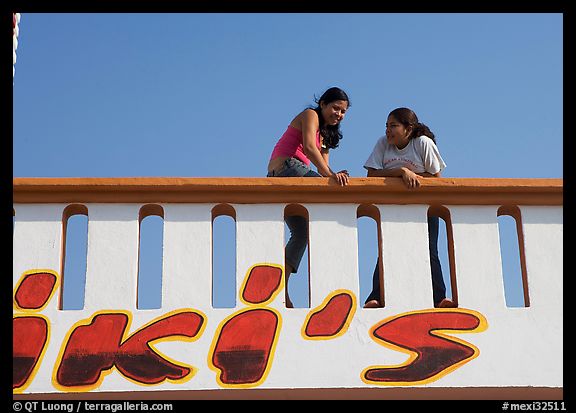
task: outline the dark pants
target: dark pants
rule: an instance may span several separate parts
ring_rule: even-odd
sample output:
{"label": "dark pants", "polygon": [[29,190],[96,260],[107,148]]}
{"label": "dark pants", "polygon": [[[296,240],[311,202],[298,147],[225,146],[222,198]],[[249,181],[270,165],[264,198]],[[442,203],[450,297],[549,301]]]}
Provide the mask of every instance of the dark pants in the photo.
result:
{"label": "dark pants", "polygon": [[[432,279],[433,295],[434,305],[436,305],[442,301],[446,296],[446,288],[444,283],[441,265],[438,254],[439,217],[428,217],[429,248]],[[381,303],[380,290],[379,267],[379,262],[377,262],[373,275],[373,287],[371,292],[365,301],[377,300]]]}
{"label": "dark pants", "polygon": [[[297,271],[308,243],[308,223],[306,218],[299,216],[289,216],[284,219],[290,231],[290,237],[285,248],[285,257],[286,263],[292,267],[292,273],[296,273]],[[307,165],[295,158],[288,158],[280,170],[275,173],[269,173],[267,177],[321,177],[321,175],[314,171]]]}

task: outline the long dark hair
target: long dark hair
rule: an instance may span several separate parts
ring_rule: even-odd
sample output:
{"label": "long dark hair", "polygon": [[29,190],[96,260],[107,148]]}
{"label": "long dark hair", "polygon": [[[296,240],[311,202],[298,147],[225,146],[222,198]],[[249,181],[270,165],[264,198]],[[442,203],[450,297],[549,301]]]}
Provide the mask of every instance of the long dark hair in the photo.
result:
{"label": "long dark hair", "polygon": [[397,108],[390,112],[388,116],[393,116],[398,122],[402,124],[407,128],[412,125],[413,130],[409,138],[412,139],[424,135],[432,139],[436,143],[435,135],[431,131],[428,126],[420,122],[415,112],[408,108],[403,107]]}
{"label": "long dark hair", "polygon": [[340,122],[336,125],[325,125],[325,122],[321,113],[320,103],[328,104],[335,101],[340,100],[346,101],[350,108],[350,101],[346,93],[341,89],[337,87],[331,87],[324,92],[319,98],[315,98],[316,107],[311,107],[317,114],[319,118],[319,129],[323,139],[323,145],[329,148],[334,148],[338,147],[340,141],[343,137],[340,127]]}

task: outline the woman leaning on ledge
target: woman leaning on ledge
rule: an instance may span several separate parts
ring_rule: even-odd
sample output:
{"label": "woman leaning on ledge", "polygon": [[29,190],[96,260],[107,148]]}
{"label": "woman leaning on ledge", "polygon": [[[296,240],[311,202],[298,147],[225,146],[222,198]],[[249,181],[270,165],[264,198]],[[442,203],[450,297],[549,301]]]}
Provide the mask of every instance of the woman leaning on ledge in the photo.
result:
{"label": "woman leaning on ledge", "polygon": [[[420,184],[421,177],[439,177],[441,172],[446,166],[436,145],[435,136],[425,124],[419,122],[417,115],[410,108],[397,108],[390,112],[387,119],[385,136],[380,137],[364,166],[367,170],[367,177],[401,177],[405,185],[409,188],[417,188]],[[429,246],[432,280],[434,307],[447,308],[456,307],[455,303],[446,297],[446,289],[443,278],[442,270],[438,254],[438,246],[439,218],[431,215],[428,219]],[[380,288],[379,267],[377,262],[373,275],[373,288],[365,302],[364,308],[375,308],[382,307]]]}
{"label": "woman leaning on ledge", "polygon": [[[340,123],[343,119],[350,105],[349,99],[345,92],[339,88],[333,87],[325,91],[316,101],[317,105],[306,109],[293,118],[286,130],[276,144],[272,152],[268,166],[268,177],[329,177],[335,180],[341,186],[347,185],[349,176],[347,170],[333,172],[329,165],[329,150],[338,147],[342,134],[340,130]],[[288,292],[288,281],[291,273],[296,273],[307,245],[308,239],[308,224],[305,218],[298,216],[288,216],[285,221],[290,231],[290,238],[285,249],[285,293],[286,307],[293,308]],[[317,172],[312,170],[311,163],[316,167]]]}

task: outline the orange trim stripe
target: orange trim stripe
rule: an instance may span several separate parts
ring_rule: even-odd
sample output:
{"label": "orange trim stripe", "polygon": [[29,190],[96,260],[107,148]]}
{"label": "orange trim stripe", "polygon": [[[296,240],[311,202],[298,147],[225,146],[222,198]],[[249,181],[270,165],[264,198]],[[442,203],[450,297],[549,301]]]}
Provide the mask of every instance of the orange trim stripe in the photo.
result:
{"label": "orange trim stripe", "polygon": [[328,178],[225,178],[134,177],[130,178],[13,178],[13,203],[88,203],[92,202],[115,203],[321,203],[463,205],[563,205],[563,178],[423,178],[419,189],[407,189],[400,178],[351,178],[348,186],[341,187]]}

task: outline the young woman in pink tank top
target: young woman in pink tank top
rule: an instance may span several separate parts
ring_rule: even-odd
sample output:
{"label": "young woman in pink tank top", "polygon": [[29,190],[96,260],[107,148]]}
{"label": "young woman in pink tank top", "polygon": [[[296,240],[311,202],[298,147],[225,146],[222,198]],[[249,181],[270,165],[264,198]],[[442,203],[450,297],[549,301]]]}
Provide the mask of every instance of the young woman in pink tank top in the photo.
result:
{"label": "young woman in pink tank top", "polygon": [[[268,166],[268,177],[328,177],[335,180],[338,184],[343,186],[348,184],[349,173],[345,170],[334,172],[329,165],[329,150],[337,147],[342,136],[339,125],[350,105],[349,99],[344,91],[336,87],[332,87],[324,92],[316,102],[317,107],[306,109],[297,115],[291,122],[286,130],[273,149]],[[296,273],[308,243],[308,223],[306,218],[299,216],[287,216],[286,222],[290,230],[290,237],[285,250],[285,291],[286,307],[293,308],[288,292],[288,280],[291,273]],[[311,164],[315,165],[318,172],[311,170]]]}

